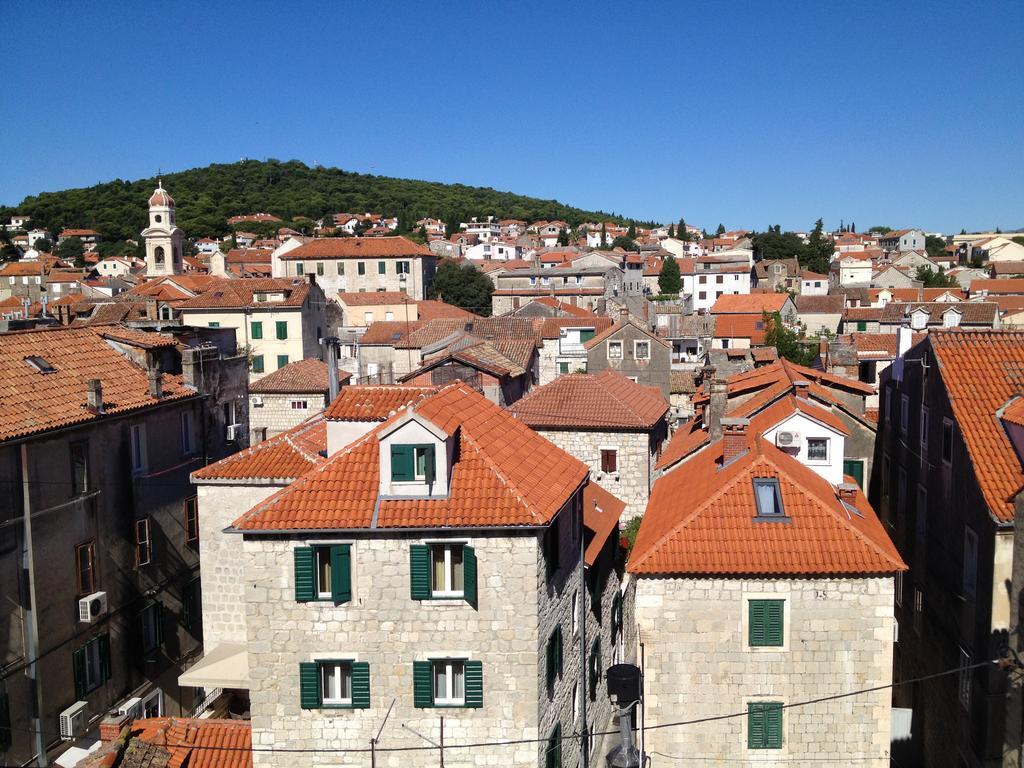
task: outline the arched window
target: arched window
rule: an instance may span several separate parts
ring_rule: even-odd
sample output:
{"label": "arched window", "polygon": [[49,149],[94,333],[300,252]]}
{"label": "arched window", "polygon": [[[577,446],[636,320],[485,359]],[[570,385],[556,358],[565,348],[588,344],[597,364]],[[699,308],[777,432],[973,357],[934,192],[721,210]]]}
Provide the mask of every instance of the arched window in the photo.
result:
{"label": "arched window", "polygon": [[156,264],[164,264],[164,250],[162,246],[157,246],[154,250],[154,256]]}
{"label": "arched window", "polygon": [[155,222],[158,223],[162,222],[162,217],[160,214],[156,214],[154,217]]}
{"label": "arched window", "polygon": [[172,309],[167,305],[161,306],[160,313],[161,319],[166,320],[172,320]]}

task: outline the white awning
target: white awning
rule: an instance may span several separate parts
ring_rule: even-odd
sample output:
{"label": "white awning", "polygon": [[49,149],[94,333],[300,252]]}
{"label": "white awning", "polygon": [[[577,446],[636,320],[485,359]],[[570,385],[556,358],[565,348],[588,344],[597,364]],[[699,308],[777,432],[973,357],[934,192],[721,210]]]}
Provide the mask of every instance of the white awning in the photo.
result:
{"label": "white awning", "polygon": [[239,644],[222,644],[211,649],[205,653],[204,657],[178,677],[179,685],[193,687],[213,688],[248,689],[250,684],[247,646]]}

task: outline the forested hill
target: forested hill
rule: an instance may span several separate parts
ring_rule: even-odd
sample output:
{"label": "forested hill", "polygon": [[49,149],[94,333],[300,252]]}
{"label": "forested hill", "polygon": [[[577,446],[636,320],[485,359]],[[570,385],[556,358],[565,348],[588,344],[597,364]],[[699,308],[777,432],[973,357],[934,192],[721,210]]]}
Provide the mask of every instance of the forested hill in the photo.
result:
{"label": "forested hill", "polygon": [[[403,230],[412,229],[414,221],[427,215],[453,223],[471,216],[495,215],[500,218],[564,220],[573,225],[592,219],[626,221],[622,217],[577,209],[552,200],[544,200],[487,188],[358,174],[335,168],[309,167],[300,161],[249,160],[231,164],[217,164],[162,176],[164,187],[175,197],[178,224],[190,238],[225,234],[228,216],[258,212],[272,213],[287,221],[299,216],[317,219],[330,212],[372,212],[399,217]],[[5,221],[13,212],[32,216],[32,224],[58,233],[63,227],[97,229],[108,241],[135,238],[146,225],[148,198],[157,183],[155,177],[133,181],[116,180],[91,187],[44,193],[26,198],[17,206],[0,208],[0,221]]]}

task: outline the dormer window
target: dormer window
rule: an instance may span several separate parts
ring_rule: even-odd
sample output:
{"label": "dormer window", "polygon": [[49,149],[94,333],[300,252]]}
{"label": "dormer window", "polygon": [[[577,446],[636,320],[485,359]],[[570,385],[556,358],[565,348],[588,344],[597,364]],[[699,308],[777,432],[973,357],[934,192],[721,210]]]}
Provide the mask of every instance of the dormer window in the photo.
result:
{"label": "dormer window", "polygon": [[420,445],[391,445],[391,458],[392,482],[433,482],[435,478],[435,446],[428,444]]}
{"label": "dormer window", "polygon": [[911,327],[918,330],[923,329],[927,326],[927,312],[920,310],[913,313],[911,317]]}
{"label": "dormer window", "polygon": [[754,478],[753,483],[753,488],[758,519],[788,519],[785,513],[779,483],[776,478]]}

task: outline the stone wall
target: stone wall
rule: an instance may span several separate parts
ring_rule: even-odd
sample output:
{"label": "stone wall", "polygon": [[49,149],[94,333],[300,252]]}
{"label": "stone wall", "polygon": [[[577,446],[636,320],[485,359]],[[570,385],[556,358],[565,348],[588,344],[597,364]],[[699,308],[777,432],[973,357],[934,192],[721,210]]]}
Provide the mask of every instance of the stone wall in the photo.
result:
{"label": "stone wall", "polygon": [[[646,432],[606,431],[588,431],[537,429],[536,431],[555,445],[587,464],[591,471],[591,481],[595,482],[627,504],[622,519],[623,523],[643,513],[649,498],[655,458],[650,448],[650,435]],[[601,469],[601,447],[617,449],[618,472],[604,474]]]}
{"label": "stone wall", "polygon": [[[745,711],[749,700],[777,701],[787,704],[891,683],[894,629],[894,578],[888,577],[849,579],[711,579],[642,577],[636,584],[636,616],[645,650],[646,726]],[[646,730],[646,750],[688,756],[709,762],[757,760],[759,765],[797,764],[800,760],[826,760],[840,755],[857,764],[882,768],[889,766],[891,691],[882,691],[784,710],[782,750],[747,750],[746,715],[687,727]],[[748,649],[746,641],[746,597],[786,598],[785,649]]]}
{"label": "stone wall", "polygon": [[[321,394],[254,394],[249,397],[250,429],[257,434],[266,429],[265,439],[270,438],[299,424],[325,408],[325,397]],[[306,401],[307,408],[292,408],[292,401]]]}
{"label": "stone wall", "polygon": [[553,381],[560,375],[558,371],[558,361],[569,361],[569,372],[574,373],[578,370],[587,370],[587,353],[572,355],[559,354],[559,339],[545,339],[539,349],[538,372],[538,384],[542,386]]}
{"label": "stone wall", "polygon": [[[538,691],[541,639],[537,586],[544,576],[539,572],[538,536],[531,531],[518,536],[454,537],[475,547],[478,563],[478,609],[461,600],[421,601],[410,600],[409,545],[425,540],[413,534],[346,538],[352,545],[353,601],[337,606],[328,602],[297,603],[294,599],[293,547],[311,542],[271,537],[246,537],[243,549],[247,631],[252,681],[251,702],[254,747],[364,750],[381,725],[393,699],[395,705],[381,737],[382,746],[425,746],[421,739],[402,727],[402,723],[436,741],[442,715],[446,744],[538,738]],[[440,654],[464,655],[483,662],[483,708],[414,708],[413,704],[412,662]],[[370,708],[302,710],[299,697],[299,663],[319,658],[349,658],[370,663]],[[445,751],[445,766],[537,766],[537,744],[532,743],[499,748]],[[376,756],[379,768],[433,764],[435,753],[386,753]],[[369,765],[368,754],[345,760],[334,752],[303,754],[303,766]],[[296,766],[293,754],[256,751],[255,766]],[[330,543],[329,534],[311,541]]]}

